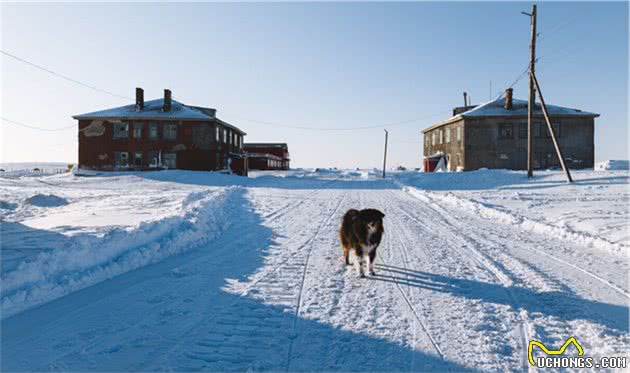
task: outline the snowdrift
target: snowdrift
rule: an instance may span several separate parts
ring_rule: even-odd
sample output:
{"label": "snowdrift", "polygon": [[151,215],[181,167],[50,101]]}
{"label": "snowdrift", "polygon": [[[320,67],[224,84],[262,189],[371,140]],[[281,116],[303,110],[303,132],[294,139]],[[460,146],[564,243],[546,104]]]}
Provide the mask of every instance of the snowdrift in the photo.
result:
{"label": "snowdrift", "polygon": [[629,170],[630,168],[630,161],[626,160],[607,160],[605,161],[596,163],[595,166],[595,170],[599,171],[610,170]]}
{"label": "snowdrift", "polygon": [[404,190],[418,199],[427,203],[434,203],[439,202],[440,204],[468,211],[478,216],[501,223],[520,227],[524,230],[536,233],[552,236],[558,238],[584,246],[591,247],[602,250],[621,256],[627,255],[627,246],[611,242],[601,237],[594,236],[584,232],[575,232],[565,227],[554,226],[519,215],[492,207],[469,198],[463,198],[450,193],[443,194],[421,190],[411,187],[405,187]]}
{"label": "snowdrift", "polygon": [[9,316],[124,273],[159,261],[169,256],[180,253],[212,240],[228,227],[232,220],[230,207],[243,191],[240,187],[232,187],[217,191],[200,191],[191,193],[182,203],[182,212],[178,215],[167,217],[157,221],[141,223],[136,229],[130,230],[115,228],[101,237],[94,235],[81,235],[73,237],[70,247],[40,254],[31,261],[21,263],[15,270],[2,274],[2,287],[0,292],[2,319]]}

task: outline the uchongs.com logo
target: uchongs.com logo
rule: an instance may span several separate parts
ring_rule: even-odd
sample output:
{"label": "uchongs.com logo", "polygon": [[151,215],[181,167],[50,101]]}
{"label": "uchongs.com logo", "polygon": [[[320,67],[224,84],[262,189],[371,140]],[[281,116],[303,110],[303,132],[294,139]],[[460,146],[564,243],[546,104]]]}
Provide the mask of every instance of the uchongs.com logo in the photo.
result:
{"label": "uchongs.com logo", "polygon": [[[627,358],[623,357],[607,356],[596,359],[592,357],[584,356],[584,349],[575,337],[570,336],[559,349],[555,350],[547,348],[544,344],[539,341],[534,340],[530,340],[528,347],[528,360],[531,366],[539,368],[592,368],[615,369],[625,369],[627,366]],[[573,345],[577,351],[577,356],[563,356],[570,345]],[[538,347],[545,355],[543,356],[534,357],[534,347]]]}

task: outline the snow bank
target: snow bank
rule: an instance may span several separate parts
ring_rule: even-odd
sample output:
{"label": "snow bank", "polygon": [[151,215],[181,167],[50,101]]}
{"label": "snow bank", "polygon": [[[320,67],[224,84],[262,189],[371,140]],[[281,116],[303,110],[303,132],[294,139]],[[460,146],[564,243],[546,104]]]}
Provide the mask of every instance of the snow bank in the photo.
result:
{"label": "snow bank", "polygon": [[9,316],[124,273],[159,261],[169,256],[183,252],[213,239],[229,225],[232,219],[230,206],[242,191],[238,186],[216,191],[200,191],[191,193],[182,203],[182,210],[180,214],[155,221],[142,223],[135,229],[113,229],[101,237],[94,235],[80,235],[72,237],[72,245],[63,249],[40,253],[33,260],[21,263],[15,270],[2,274],[2,288],[0,292],[2,315],[2,319]]}
{"label": "snow bank", "polygon": [[55,207],[67,205],[69,202],[64,198],[49,194],[50,195],[42,194],[37,194],[33,196],[26,199],[25,203],[35,206],[40,207]]}
{"label": "snow bank", "polygon": [[412,187],[404,187],[404,190],[415,197],[427,203],[434,203],[438,202],[449,206],[467,211],[477,216],[503,224],[508,224],[514,226],[519,226],[521,229],[532,232],[551,236],[575,243],[583,246],[596,248],[602,250],[621,256],[626,256],[628,248],[624,245],[611,242],[601,237],[591,235],[585,232],[575,232],[567,227],[554,226],[519,215],[513,212],[503,211],[499,209],[477,201],[473,199],[460,197],[452,193],[439,193],[420,190]]}
{"label": "snow bank", "polygon": [[607,160],[605,161],[596,163],[595,166],[595,170],[599,171],[608,170],[629,170],[630,168],[630,161],[626,160]]}

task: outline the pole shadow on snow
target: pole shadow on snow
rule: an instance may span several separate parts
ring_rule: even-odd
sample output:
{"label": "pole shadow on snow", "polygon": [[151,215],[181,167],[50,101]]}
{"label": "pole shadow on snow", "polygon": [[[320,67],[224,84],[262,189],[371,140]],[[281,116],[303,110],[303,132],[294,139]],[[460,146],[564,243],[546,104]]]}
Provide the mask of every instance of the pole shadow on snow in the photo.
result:
{"label": "pole shadow on snow", "polygon": [[[518,286],[506,287],[502,285],[439,275],[407,268],[385,265],[376,265],[381,270],[374,279],[378,281],[397,282],[403,285],[452,294],[456,296],[498,304],[512,305],[532,313],[539,313],[545,316],[554,316],[566,321],[577,320],[588,320],[611,329],[611,333],[619,335],[629,332],[629,309],[627,305],[610,304],[582,298],[572,293],[556,291],[548,292],[539,292]],[[518,304],[514,305],[508,293],[512,293]]]}
{"label": "pole shadow on snow", "polygon": [[[471,371],[468,367],[442,359],[431,352],[418,351],[382,337],[348,331],[319,321],[296,317],[292,308],[276,304],[266,304],[264,299],[252,294],[244,295],[234,290],[234,281],[248,281],[249,276],[265,265],[265,256],[278,248],[273,230],[265,226],[246,198],[244,191],[236,191],[231,198],[229,212],[232,225],[218,238],[184,253],[112,278],[40,306],[2,320],[1,371],[331,371],[407,371],[413,368],[425,371]],[[277,283],[278,291],[290,290],[300,284]]]}

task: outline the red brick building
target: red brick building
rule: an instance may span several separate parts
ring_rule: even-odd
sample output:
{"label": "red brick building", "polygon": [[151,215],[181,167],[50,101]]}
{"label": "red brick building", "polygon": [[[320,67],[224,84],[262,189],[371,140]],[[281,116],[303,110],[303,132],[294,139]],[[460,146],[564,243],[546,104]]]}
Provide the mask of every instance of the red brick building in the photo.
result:
{"label": "red brick building", "polygon": [[256,170],[288,170],[290,167],[290,161],[288,147],[287,143],[246,143],[243,148],[247,155],[249,169]]}
{"label": "red brick building", "polygon": [[[144,102],[144,90],[136,88],[136,104],[73,116],[78,121],[79,167],[86,169],[101,170],[140,170],[163,169],[212,170],[225,170],[232,161],[243,157],[243,139],[246,133],[236,127],[217,118],[215,109],[186,105],[172,99],[170,90],[165,89],[163,98]],[[246,174],[245,170],[231,168],[238,174]],[[233,162],[238,165],[243,162]]]}

